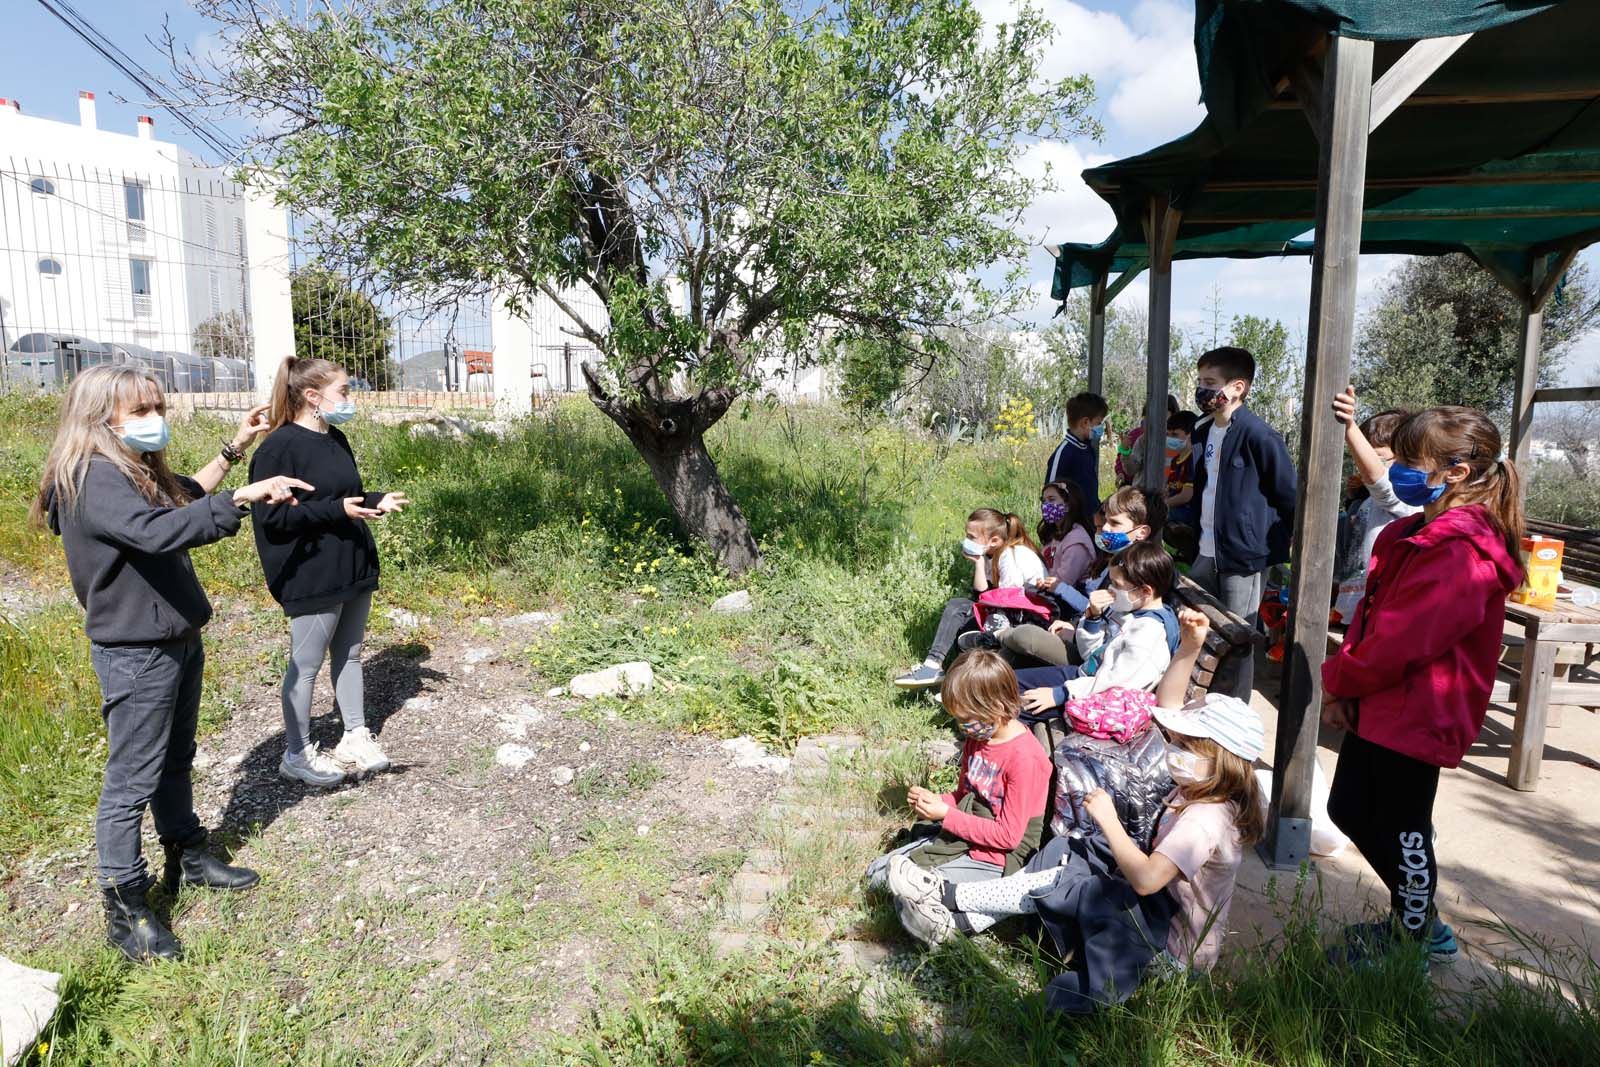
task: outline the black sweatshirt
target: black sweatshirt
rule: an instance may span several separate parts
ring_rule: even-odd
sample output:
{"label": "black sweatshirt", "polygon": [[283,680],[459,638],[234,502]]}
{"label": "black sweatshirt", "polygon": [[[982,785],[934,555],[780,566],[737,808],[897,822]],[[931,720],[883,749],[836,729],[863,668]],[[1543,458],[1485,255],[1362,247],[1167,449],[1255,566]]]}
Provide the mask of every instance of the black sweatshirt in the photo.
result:
{"label": "black sweatshirt", "polygon": [[231,491],[208,495],[193,480],[178,476],[179,487],[194,500],[183,506],[152,505],[114,463],[104,459],[89,460],[77,507],[68,513],[52,495],[48,508],[50,526],[62,539],[73,589],[86,613],[85,630],[92,642],[104,645],[152,644],[191,636],[208,622],[213,612],[186,551],[237,533],[244,511],[232,503]]}
{"label": "black sweatshirt", "polygon": [[254,536],[269,590],[290,617],[323,611],[376,588],[380,571],[375,541],[366,523],[346,517],[343,499],[360,495],[366,507],[375,507],[384,494],[364,492],[356,461],[345,436],[335,427],[323,433],[288,422],[267,436],[251,460],[249,478],[253,482],[280,475],[295,477],[315,487],[312,491],[296,491],[300,504],[257,505],[254,512]]}

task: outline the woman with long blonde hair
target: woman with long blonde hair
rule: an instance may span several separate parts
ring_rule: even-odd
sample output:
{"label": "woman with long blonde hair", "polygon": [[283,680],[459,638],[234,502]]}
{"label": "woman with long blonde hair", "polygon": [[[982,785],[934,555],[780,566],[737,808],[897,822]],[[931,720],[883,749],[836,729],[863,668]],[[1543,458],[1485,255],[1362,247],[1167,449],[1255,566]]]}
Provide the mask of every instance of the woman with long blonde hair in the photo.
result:
{"label": "woman with long blonde hair", "polygon": [[164,453],[170,437],[161,385],[149,371],[129,366],[98,366],[75,377],[66,394],[60,423],[31,513],[61,537],[74,590],[86,612],[85,627],[102,692],[108,751],[96,822],[98,877],[107,916],[107,939],[131,959],[177,958],[182,946],[147,904],[149,881],[140,836],[144,811],[150,808],[166,854],[165,879],[169,893],[186,884],[240,890],[257,882],[256,872],[227,865],[206,851],[207,833],[193,809],[191,780],[204,657],[200,633],[212,613],[187,551],[234,535],[251,503],[293,503],[294,491],[312,488],[293,478],[270,478],[227,493],[215,491],[265,427],[265,406],[250,410],[218,455],[190,478],[172,474]]}
{"label": "woman with long blonde hair", "polygon": [[[344,782],[346,763],[362,775],[385,771],[391,763],[367,727],[360,657],[373,595],[379,578],[377,546],[367,523],[402,510],[409,502],[402,493],[367,492],[349,442],[338,427],[356,415],[347,372],[329,360],[287,358],[279,368],[272,391],[271,431],[251,462],[251,476],[287,475],[308,480],[318,487],[293,506],[262,507],[253,525],[255,540],[268,588],[289,618],[290,648],[281,694],[286,743],[280,775],[322,789]],[[331,755],[323,752],[309,738],[315,680],[324,660],[331,660],[330,673],[345,732]]]}

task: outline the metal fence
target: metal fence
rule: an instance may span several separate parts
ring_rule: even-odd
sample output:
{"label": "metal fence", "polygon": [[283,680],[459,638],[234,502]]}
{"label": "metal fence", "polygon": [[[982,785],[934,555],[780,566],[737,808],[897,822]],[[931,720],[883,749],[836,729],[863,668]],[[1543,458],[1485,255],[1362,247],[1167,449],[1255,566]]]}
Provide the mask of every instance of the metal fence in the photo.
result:
{"label": "metal fence", "polygon": [[210,393],[253,390],[248,270],[242,195],[237,187],[181,162],[153,156],[151,165],[114,171],[13,157],[0,158],[0,387],[58,388],[79,370],[102,363],[134,363],[154,371],[169,391]]}

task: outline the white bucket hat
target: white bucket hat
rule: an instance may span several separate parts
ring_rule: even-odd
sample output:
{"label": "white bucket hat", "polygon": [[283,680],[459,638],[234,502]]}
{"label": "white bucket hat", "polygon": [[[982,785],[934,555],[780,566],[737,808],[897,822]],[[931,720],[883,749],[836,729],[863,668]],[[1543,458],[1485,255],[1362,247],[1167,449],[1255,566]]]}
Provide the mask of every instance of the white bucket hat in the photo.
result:
{"label": "white bucket hat", "polygon": [[1155,708],[1152,714],[1157,722],[1169,731],[1191,737],[1211,739],[1222,747],[1250,763],[1262,754],[1265,741],[1264,728],[1258,714],[1247,704],[1237,698],[1221,694],[1208,693],[1203,698],[1190,702],[1180,709]]}

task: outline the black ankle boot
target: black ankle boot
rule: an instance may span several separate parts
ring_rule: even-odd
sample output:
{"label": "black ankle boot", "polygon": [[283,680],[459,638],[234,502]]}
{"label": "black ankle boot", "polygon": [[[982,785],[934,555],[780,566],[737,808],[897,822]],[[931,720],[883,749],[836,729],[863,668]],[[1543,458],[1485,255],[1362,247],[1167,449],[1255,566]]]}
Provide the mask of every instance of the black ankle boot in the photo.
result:
{"label": "black ankle boot", "polygon": [[254,886],[259,880],[258,873],[247,868],[230,866],[206,851],[206,838],[202,836],[192,842],[185,844],[163,841],[166,857],[163,883],[168,893],[176,895],[180,885],[232,890],[239,890]]}
{"label": "black ankle boot", "polygon": [[156,914],[149,908],[146,898],[148,883],[143,881],[103,890],[104,905],[107,917],[107,940],[133,962],[148,962],[158,959],[179,959],[182,955],[182,945]]}

